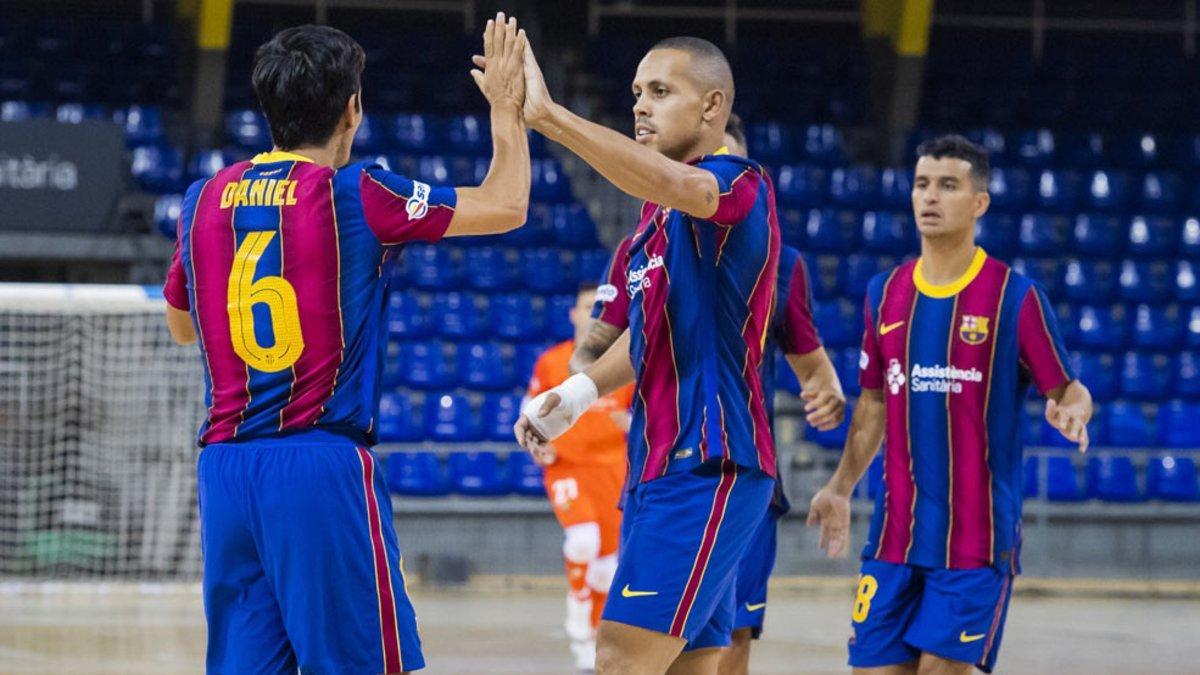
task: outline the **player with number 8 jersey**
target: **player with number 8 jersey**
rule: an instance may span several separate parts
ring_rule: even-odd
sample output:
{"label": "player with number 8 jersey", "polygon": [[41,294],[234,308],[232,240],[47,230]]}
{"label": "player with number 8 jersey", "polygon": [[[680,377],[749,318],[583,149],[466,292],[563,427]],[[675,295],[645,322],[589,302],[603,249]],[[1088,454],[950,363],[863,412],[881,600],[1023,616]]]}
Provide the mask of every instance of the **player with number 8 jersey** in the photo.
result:
{"label": "player with number 8 jersey", "polygon": [[380,463],[370,448],[375,442],[386,338],[385,309],[397,258],[404,244],[511,230],[524,222],[530,176],[526,131],[520,111],[525,83],[521,68],[524,34],[500,14],[484,33],[486,69],[471,72],[492,107],[493,163],[481,187],[436,187],[414,181],[372,163],[349,163],[350,145],[363,114],[360,81],[365,56],[359,44],[332,28],[308,26],[284,30],[258,51],[253,80],[276,147],[191,186],[184,197],[176,248],[164,288],[170,330],[178,342],[198,341],[203,361],[208,412],[199,434],[198,488],[201,513],[209,672],[399,673],[424,667]]}

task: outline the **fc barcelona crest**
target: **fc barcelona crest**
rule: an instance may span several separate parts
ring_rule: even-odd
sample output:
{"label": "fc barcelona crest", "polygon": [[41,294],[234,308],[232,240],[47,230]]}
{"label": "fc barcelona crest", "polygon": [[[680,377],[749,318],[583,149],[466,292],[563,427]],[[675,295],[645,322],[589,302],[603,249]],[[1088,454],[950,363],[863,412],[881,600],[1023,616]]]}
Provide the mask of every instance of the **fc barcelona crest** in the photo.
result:
{"label": "fc barcelona crest", "polygon": [[989,333],[989,318],[972,315],[964,315],[959,331],[960,338],[969,345],[978,345],[982,344],[987,340]]}

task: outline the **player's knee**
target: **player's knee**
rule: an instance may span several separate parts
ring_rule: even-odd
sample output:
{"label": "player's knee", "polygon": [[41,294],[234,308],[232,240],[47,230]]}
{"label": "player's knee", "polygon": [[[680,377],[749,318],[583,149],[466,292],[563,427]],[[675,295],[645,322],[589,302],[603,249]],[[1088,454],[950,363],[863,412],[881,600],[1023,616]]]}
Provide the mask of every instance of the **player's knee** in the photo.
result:
{"label": "player's knee", "polygon": [[586,575],[586,582],[593,591],[607,594],[612,584],[617,567],[617,557],[615,553],[595,559],[590,563]]}
{"label": "player's knee", "polygon": [[601,544],[599,524],[593,522],[587,522],[566,527],[563,548],[563,555],[570,562],[578,564],[590,564],[598,558]]}

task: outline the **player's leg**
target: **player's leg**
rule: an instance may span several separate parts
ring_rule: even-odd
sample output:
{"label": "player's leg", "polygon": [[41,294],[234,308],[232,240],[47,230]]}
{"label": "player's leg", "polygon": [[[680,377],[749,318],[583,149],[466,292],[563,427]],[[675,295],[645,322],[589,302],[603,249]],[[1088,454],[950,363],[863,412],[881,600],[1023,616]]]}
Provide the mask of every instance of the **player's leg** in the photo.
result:
{"label": "player's leg", "polygon": [[207,671],[217,673],[295,673],[298,665],[286,633],[280,609],[266,577],[246,515],[244,462],[254,449],[213,444],[202,451],[197,466],[202,535],[201,540],[204,566],[203,595],[208,628]]}
{"label": "player's leg", "polygon": [[682,652],[671,665],[667,671],[666,675],[718,675],[722,654],[725,650],[721,648],[711,647]]}
{"label": "player's leg", "polygon": [[870,668],[852,668],[852,675],[916,675],[918,672],[918,659],[905,664]]}
{"label": "player's leg", "polygon": [[402,561],[394,530],[390,500],[378,462],[373,453],[348,443],[301,443],[294,441],[259,457],[263,468],[250,488],[256,492],[256,532],[266,569],[282,608],[286,627],[303,672],[338,673],[400,673],[419,669],[425,666],[413,610],[407,594]]}
{"label": "player's leg", "polygon": [[750,650],[753,639],[753,630],[749,628],[740,628],[733,631],[730,646],[722,651],[719,669],[719,675],[748,675],[749,671]]}
{"label": "player's leg", "polygon": [[919,672],[930,675],[964,673],[976,666],[989,673],[996,662],[1011,594],[1013,577],[1009,572],[988,567],[968,570],[937,569],[927,572],[924,592],[917,612],[905,636],[906,642],[923,652]]}
{"label": "player's leg", "polygon": [[596,669],[596,675],[663,675],[682,650],[686,643],[685,639],[664,633],[614,621],[602,620],[598,631]]}
{"label": "player's leg", "polygon": [[732,639],[729,648],[723,650],[719,674],[724,675],[746,675],[749,671],[749,660],[752,641],[760,636],[763,628],[767,604],[767,588],[769,578],[774,566],[779,515],[771,509],[757,530],[738,566]]}
{"label": "player's leg", "polygon": [[915,673],[920,651],[906,641],[906,634],[921,603],[924,577],[920,571],[909,566],[876,560],[865,560],[862,565],[852,610],[852,635],[849,642],[849,663],[856,673],[869,673],[886,674]]}

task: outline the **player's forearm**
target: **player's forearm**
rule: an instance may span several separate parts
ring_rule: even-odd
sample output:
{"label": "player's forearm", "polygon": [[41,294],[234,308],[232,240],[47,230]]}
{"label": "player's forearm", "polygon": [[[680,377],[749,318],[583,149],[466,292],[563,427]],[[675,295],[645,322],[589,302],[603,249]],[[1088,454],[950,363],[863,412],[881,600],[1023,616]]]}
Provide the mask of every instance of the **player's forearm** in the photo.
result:
{"label": "player's forearm", "polygon": [[842,396],[842,388],[836,371],[825,349],[820,347],[804,355],[790,354],[786,355],[787,360],[797,377],[803,392],[833,391]]}
{"label": "player's forearm", "polygon": [[838,466],[828,485],[839,495],[849,495],[866,470],[878,451],[883,439],[886,420],[882,390],[864,389],[855,408],[844,449]]}
{"label": "player's forearm", "polygon": [[588,333],[583,341],[576,345],[568,366],[572,374],[581,372],[600,358],[617,340],[621,335],[620,329],[601,320],[596,320],[592,322]]}
{"label": "player's forearm", "polygon": [[169,333],[176,344],[183,345],[189,345],[195,343],[197,339],[194,325],[188,312],[172,307],[168,306],[166,314],[166,321]]}
{"label": "player's forearm", "polygon": [[715,177],[710,173],[671,159],[615,131],[577,116],[563,106],[554,104],[548,117],[538,124],[538,130],[553,140],[563,145],[586,162],[613,184],[624,192],[639,199],[652,202],[703,218],[711,216],[717,209],[718,187]]}
{"label": "player's forearm", "polygon": [[629,351],[630,347],[630,338],[629,331],[625,330],[621,335],[604,354],[583,372],[595,383],[599,396],[604,396],[633,381],[635,376]]}
{"label": "player's forearm", "polygon": [[456,216],[464,215],[457,223],[452,221],[453,234],[497,234],[512,230],[523,225],[527,216],[531,178],[530,158],[526,128],[520,109],[513,104],[492,106],[491,123],[493,146],[493,155],[489,170],[480,186],[459,188]]}

